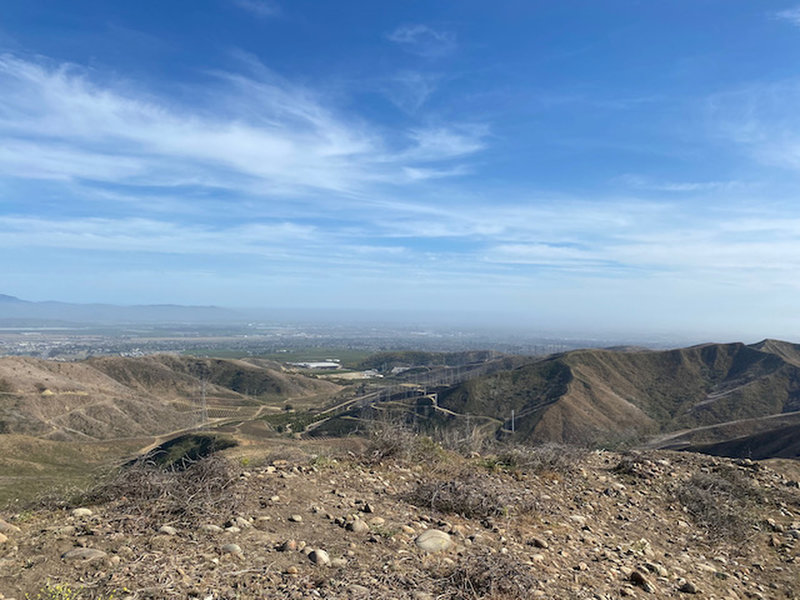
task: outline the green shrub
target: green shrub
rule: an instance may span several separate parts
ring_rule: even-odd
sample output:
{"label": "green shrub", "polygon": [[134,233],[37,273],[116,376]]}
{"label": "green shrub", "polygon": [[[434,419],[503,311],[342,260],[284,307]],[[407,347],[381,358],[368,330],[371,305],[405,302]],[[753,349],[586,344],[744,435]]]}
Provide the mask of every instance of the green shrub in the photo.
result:
{"label": "green shrub", "polygon": [[24,595],[27,600],[112,600],[116,597],[114,591],[106,595],[89,595],[85,589],[72,587],[67,584],[52,584],[48,582],[33,596],[29,594]]}

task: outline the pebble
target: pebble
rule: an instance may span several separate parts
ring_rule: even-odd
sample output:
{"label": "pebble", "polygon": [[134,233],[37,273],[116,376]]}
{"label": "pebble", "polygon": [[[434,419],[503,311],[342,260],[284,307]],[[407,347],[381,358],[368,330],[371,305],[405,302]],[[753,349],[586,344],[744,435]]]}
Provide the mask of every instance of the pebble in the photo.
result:
{"label": "pebble", "polygon": [[347,589],[348,596],[358,599],[363,598],[368,598],[370,594],[370,590],[366,587],[356,584],[352,584]]}
{"label": "pebble", "polygon": [[346,524],[346,529],[355,533],[365,533],[370,530],[369,525],[361,519],[355,519],[355,520]]}
{"label": "pebble", "polygon": [[633,584],[638,586],[642,588],[645,592],[650,593],[655,592],[655,589],[646,576],[639,571],[635,570],[630,575],[629,579]]}
{"label": "pebble", "polygon": [[173,536],[177,534],[177,529],[169,525],[164,525],[158,529],[159,532],[170,536]]}
{"label": "pebble", "polygon": [[426,552],[432,553],[444,551],[448,550],[453,544],[451,537],[446,533],[440,530],[434,529],[429,529],[422,533],[414,540],[417,547]]}
{"label": "pebble", "polygon": [[92,516],[93,512],[87,508],[76,508],[71,513],[73,517],[79,518]]}
{"label": "pebble", "polygon": [[303,519],[302,515],[297,514],[293,514],[287,519],[291,522],[302,523]]}
{"label": "pebble", "polygon": [[226,554],[224,553],[239,555],[243,555],[242,550],[238,544],[230,543],[222,546],[221,549],[222,553]]}
{"label": "pebble", "polygon": [[310,552],[308,556],[311,561],[316,564],[324,566],[330,565],[331,560],[327,552],[323,550],[319,549],[315,549]]}
{"label": "pebble", "polygon": [[700,591],[692,582],[686,581],[681,584],[679,588],[678,588],[680,592],[691,594],[696,594]]}
{"label": "pebble", "polygon": [[286,540],[279,546],[279,551],[286,552],[293,551],[297,550],[297,542],[294,540]]}

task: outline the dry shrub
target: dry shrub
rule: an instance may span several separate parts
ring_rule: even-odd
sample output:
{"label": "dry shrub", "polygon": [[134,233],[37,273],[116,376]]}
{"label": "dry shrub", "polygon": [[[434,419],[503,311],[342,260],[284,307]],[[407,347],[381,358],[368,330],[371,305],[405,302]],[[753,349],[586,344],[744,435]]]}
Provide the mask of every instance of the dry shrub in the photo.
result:
{"label": "dry shrub", "polygon": [[431,436],[433,440],[441,446],[446,449],[464,456],[469,456],[476,452],[479,453],[490,451],[494,444],[493,440],[485,435],[483,435],[478,427],[474,426],[466,431],[456,427],[437,429],[432,432]]}
{"label": "dry shrub", "polygon": [[755,510],[757,503],[763,500],[763,494],[753,485],[751,481],[734,468],[724,466],[712,472],[696,472],[676,489],[675,496],[697,523],[705,528],[712,539],[727,539],[733,541],[741,541],[745,539],[757,521]]}
{"label": "dry shrub", "polygon": [[612,469],[613,473],[637,479],[648,479],[653,477],[654,473],[653,468],[653,462],[640,453],[636,452],[630,452],[624,454],[617,465]]}
{"label": "dry shrub", "polygon": [[516,559],[504,554],[484,552],[470,555],[440,574],[438,581],[441,592],[440,598],[448,600],[473,600],[477,598],[486,598],[510,600],[531,598],[531,591],[536,588],[537,580],[531,570]]}
{"label": "dry shrub", "polygon": [[398,420],[385,419],[371,422],[368,432],[368,443],[364,453],[366,463],[378,463],[388,459],[397,460],[403,462],[409,461],[420,462],[442,459],[444,455],[443,448],[428,437],[417,434],[405,423]]}
{"label": "dry shrub", "polygon": [[151,461],[142,460],[120,469],[113,478],[90,491],[84,499],[85,502],[96,503],[119,501],[123,504],[120,511],[153,521],[167,521],[195,525],[211,520],[216,522],[220,516],[234,513],[240,500],[234,487],[238,479],[230,462],[221,456],[212,455],[190,463],[180,470],[160,467]]}
{"label": "dry shrub", "polygon": [[471,470],[465,470],[446,480],[440,481],[422,481],[406,496],[406,500],[415,505],[444,513],[458,514],[466,518],[481,518],[503,516],[513,513],[522,513],[533,509],[537,505],[530,491],[502,478]]}
{"label": "dry shrub", "polygon": [[553,443],[546,443],[536,446],[514,445],[498,453],[496,459],[497,463],[507,469],[538,475],[554,473],[561,475],[568,475],[578,470],[581,462],[586,457],[587,449],[578,446]]}

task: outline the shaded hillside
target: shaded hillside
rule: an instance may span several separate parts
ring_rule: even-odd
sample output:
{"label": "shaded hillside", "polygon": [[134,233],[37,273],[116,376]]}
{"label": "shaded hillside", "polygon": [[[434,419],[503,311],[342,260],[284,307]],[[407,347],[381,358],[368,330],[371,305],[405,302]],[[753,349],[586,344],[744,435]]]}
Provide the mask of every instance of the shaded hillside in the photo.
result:
{"label": "shaded hillside", "polygon": [[794,424],[747,436],[713,444],[703,444],[685,447],[686,450],[719,456],[747,458],[758,460],[768,458],[800,458],[800,424]]}
{"label": "shaded hillside", "polygon": [[286,400],[336,392],[340,388],[332,383],[236,360],[197,359],[162,355],[142,358],[106,357],[71,363],[48,361],[24,357],[8,357],[0,359],[0,433],[17,433],[55,439],[107,439],[159,434],[192,426],[197,419],[198,399],[204,386],[209,399],[219,404],[254,405],[266,400]]}
{"label": "shaded hillside", "polygon": [[[711,425],[736,420],[757,419],[772,415],[800,410],[800,352],[795,345],[769,340],[752,346],[741,344],[709,344],[671,351],[640,351],[582,350],[554,356],[542,361],[466,382],[439,394],[439,406],[458,415],[488,415],[504,421],[496,432],[500,437],[510,434],[511,409],[515,410],[515,437],[535,441],[602,442]],[[452,425],[460,421],[458,416],[438,413],[438,424]]]}

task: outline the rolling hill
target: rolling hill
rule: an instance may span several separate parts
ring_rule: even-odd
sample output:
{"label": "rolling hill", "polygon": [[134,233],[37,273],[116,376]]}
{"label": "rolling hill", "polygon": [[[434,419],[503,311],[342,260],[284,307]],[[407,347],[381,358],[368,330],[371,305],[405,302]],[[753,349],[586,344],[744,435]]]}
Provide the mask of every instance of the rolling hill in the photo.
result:
{"label": "rolling hill", "polygon": [[[800,346],[775,340],[765,340],[756,344],[708,344],[668,351],[646,351],[581,350],[557,355],[536,362],[471,380],[440,392],[434,422],[437,427],[461,426],[464,416],[487,416],[499,421],[494,433],[498,438],[511,436],[511,411],[514,411],[514,438],[524,440],[590,443],[619,441],[625,438],[640,440],[669,432],[695,432],[691,445],[710,444],[730,440],[733,432],[739,437],[783,427],[787,423],[774,417],[800,411]],[[714,427],[731,422],[738,424],[738,428]]]}
{"label": "rolling hill", "polygon": [[54,440],[103,440],[155,435],[191,426],[197,419],[198,400],[204,387],[210,404],[217,406],[251,406],[255,409],[266,402],[280,402],[336,392],[340,387],[332,383],[282,371],[278,364],[267,361],[200,359],[165,355],[137,358],[102,357],[76,362],[57,362],[25,357],[0,357],[0,433],[24,434]]}

